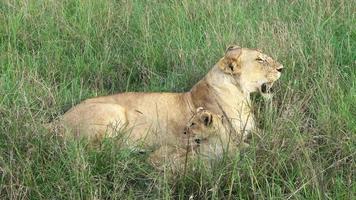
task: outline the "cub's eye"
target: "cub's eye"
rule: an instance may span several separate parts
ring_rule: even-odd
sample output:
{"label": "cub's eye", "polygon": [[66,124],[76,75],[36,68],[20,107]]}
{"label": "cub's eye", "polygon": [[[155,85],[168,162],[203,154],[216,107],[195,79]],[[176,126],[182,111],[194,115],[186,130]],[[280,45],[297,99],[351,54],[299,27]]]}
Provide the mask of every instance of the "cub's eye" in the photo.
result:
{"label": "cub's eye", "polygon": [[190,127],[191,125],[191,127],[196,125],[196,123],[192,122],[194,123],[191,123]]}

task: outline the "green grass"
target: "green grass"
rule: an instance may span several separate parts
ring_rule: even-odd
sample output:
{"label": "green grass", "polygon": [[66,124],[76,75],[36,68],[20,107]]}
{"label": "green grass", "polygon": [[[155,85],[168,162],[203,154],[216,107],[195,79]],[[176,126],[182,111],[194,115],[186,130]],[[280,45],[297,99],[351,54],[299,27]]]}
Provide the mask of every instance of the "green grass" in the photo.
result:
{"label": "green grass", "polygon": [[[356,38],[355,2],[346,0],[270,1],[216,1],[212,0],[190,1],[124,1],[70,0],[54,1],[36,0],[20,1],[2,0],[0,7],[0,199],[134,199],[138,198],[161,199],[251,199],[354,199],[356,192],[355,176],[356,128]],[[95,96],[127,91],[186,91],[203,76],[223,54],[226,47],[231,44],[238,44],[244,47],[259,48],[284,64],[285,70],[276,87],[277,91],[271,104],[266,103],[257,95],[253,96],[254,107],[259,126],[263,131],[260,138],[254,137],[249,149],[232,159],[226,159],[215,164],[210,171],[198,163],[184,176],[179,176],[172,182],[167,178],[168,174],[159,174],[145,162],[145,155],[138,155],[120,147],[114,139],[106,140],[99,149],[88,148],[86,141],[63,141],[45,130],[43,125],[84,99]]]}

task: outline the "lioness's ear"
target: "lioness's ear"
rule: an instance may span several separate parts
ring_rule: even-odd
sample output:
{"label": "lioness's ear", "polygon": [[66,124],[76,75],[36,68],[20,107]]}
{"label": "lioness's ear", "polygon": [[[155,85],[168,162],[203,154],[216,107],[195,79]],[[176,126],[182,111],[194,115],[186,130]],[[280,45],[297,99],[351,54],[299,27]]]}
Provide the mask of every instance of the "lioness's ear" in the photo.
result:
{"label": "lioness's ear", "polygon": [[206,126],[208,126],[212,124],[212,115],[208,113],[204,113],[203,115],[202,113],[201,120],[204,124]]}
{"label": "lioness's ear", "polygon": [[235,45],[227,48],[227,49],[220,65],[221,71],[222,69],[225,73],[232,74],[238,74],[240,73],[239,58],[242,52],[242,51],[241,47]]}
{"label": "lioness's ear", "polygon": [[225,53],[227,53],[229,51],[236,49],[241,49],[241,47],[237,45],[232,45],[227,48]]}

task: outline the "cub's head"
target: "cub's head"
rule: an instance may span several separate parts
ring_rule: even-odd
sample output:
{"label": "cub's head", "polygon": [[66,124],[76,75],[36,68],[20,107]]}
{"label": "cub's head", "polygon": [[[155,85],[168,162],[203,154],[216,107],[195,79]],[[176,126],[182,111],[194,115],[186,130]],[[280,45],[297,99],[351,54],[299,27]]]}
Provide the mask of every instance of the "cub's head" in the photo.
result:
{"label": "cub's head", "polygon": [[189,121],[185,128],[184,133],[185,134],[192,140],[193,144],[198,145],[207,142],[209,138],[216,136],[221,133],[226,131],[223,125],[223,116],[220,116],[202,108],[200,106]]}
{"label": "cub's head", "polygon": [[258,50],[245,48],[242,48],[238,46],[230,46],[226,51],[224,56],[217,64],[220,70],[222,70],[225,75],[233,77],[234,82],[240,86],[243,91],[249,93],[258,91],[263,94],[269,93],[274,82],[280,78],[283,69],[283,65],[276,61],[274,59]]}

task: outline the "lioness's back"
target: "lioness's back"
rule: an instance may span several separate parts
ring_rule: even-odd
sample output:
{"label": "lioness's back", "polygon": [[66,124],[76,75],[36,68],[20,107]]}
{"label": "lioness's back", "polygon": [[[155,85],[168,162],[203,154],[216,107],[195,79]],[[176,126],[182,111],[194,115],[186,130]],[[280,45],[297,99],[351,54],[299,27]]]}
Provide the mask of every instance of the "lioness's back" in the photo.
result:
{"label": "lioness's back", "polygon": [[83,102],[74,107],[65,113],[62,118],[61,122],[66,130],[67,129],[76,135],[81,136],[86,136],[90,138],[98,138],[102,137],[105,133],[111,136],[115,133],[117,129],[127,123],[127,119],[125,113],[125,109],[119,105],[107,103],[103,104],[89,103]]}

